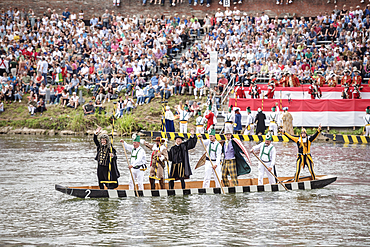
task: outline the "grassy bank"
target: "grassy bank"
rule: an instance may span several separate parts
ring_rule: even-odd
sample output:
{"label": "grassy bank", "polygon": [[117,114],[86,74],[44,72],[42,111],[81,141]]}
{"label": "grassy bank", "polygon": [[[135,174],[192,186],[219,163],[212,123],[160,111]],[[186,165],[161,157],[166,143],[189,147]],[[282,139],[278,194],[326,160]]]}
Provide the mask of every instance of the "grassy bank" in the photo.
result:
{"label": "grassy bank", "polygon": [[[47,105],[47,110],[41,117],[39,113],[32,117],[28,114],[27,101],[24,100],[20,103],[18,102],[5,105],[5,111],[0,114],[0,127],[9,126],[15,128],[21,128],[25,127],[33,129],[42,129],[59,131],[68,130],[79,132],[83,132],[96,129],[98,125],[102,127],[107,131],[111,131],[111,117],[114,111],[114,101],[104,103],[105,111],[101,114],[96,113],[93,115],[84,116],[82,106],[79,106],[77,110],[70,108],[64,108],[60,105]],[[161,127],[161,120],[162,110],[160,98],[154,98],[150,104],[139,106],[135,109],[132,114],[125,115],[121,118],[115,121],[115,131],[120,135],[131,135],[131,133],[144,129],[154,131],[159,131]],[[178,104],[181,99],[184,102],[194,98],[194,96],[173,96],[168,100],[168,104],[174,113],[174,107]],[[87,101],[90,99],[88,95],[83,97]],[[194,123],[190,122],[189,126],[194,128]]]}

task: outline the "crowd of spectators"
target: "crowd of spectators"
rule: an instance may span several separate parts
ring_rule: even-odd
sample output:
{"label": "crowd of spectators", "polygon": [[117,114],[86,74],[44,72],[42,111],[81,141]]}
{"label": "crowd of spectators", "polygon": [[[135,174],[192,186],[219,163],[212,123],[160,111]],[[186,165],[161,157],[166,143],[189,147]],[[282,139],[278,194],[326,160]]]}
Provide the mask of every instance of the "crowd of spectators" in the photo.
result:
{"label": "crowd of spectators", "polygon": [[218,9],[214,15],[205,14],[200,21],[194,16],[140,15],[124,15],[107,10],[100,16],[93,16],[88,21],[82,10],[78,13],[70,12],[67,7],[61,14],[49,9],[41,16],[36,16],[32,9],[1,9],[0,14],[0,103],[21,102],[26,95],[31,114],[48,94],[51,103],[77,108],[80,103],[77,95],[82,86],[92,94],[98,108],[106,102],[125,94],[126,99],[120,107],[120,116],[124,112],[129,112],[143,104],[149,104],[154,97],[168,99],[171,95],[192,94],[196,98],[208,95],[210,87],[210,51],[218,51],[217,75],[219,82],[215,90],[221,92],[231,80],[236,84],[248,84],[253,77],[257,80],[274,77],[279,81],[286,72],[295,75],[303,82],[316,77],[319,70],[325,78],[334,74],[338,83],[347,69],[352,77],[357,69],[363,78],[370,78],[370,15],[369,4],[365,9],[349,7],[343,4],[342,8],[335,7],[332,12],[319,14],[315,17],[271,18],[263,12],[249,15],[240,11],[237,7]]}

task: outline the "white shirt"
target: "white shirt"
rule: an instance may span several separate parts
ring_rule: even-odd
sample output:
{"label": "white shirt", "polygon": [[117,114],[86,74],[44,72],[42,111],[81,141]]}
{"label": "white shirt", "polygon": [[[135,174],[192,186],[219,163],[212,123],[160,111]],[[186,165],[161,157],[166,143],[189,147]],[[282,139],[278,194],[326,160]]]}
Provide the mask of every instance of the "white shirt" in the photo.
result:
{"label": "white shirt", "polygon": [[246,124],[247,126],[253,123],[254,122],[254,118],[253,118],[252,114],[248,114],[247,119],[247,123]]}
{"label": "white shirt", "polygon": [[180,117],[179,120],[182,121],[188,121],[189,117],[190,119],[190,114],[189,112],[184,110],[178,109],[179,113],[180,113]]}
{"label": "white shirt", "polygon": [[252,148],[255,152],[259,150],[259,155],[261,160],[265,163],[268,168],[273,168],[274,164],[275,166],[276,155],[276,151],[275,147],[271,144],[270,145],[265,147],[265,142],[263,142],[258,145],[257,145]]}
{"label": "white shirt", "polygon": [[[221,144],[216,140],[213,142],[212,142],[209,139],[203,140],[204,145],[205,145],[207,150],[206,150],[209,155],[206,156],[211,158],[211,160],[215,160],[217,161],[212,161],[213,165],[219,165],[221,160],[222,148]],[[211,144],[211,151],[209,154],[209,147]]]}
{"label": "white shirt", "polygon": [[204,119],[205,121],[204,117],[200,116],[199,115],[196,119],[196,125],[203,125],[204,123]]}
{"label": "white shirt", "polygon": [[363,117],[365,126],[369,124],[370,124],[370,114],[367,114]]}
{"label": "white shirt", "polygon": [[223,114],[223,115],[225,118],[225,122],[230,122],[234,123],[235,121],[235,112],[232,111],[231,113]]}
{"label": "white shirt", "polygon": [[136,149],[134,151],[134,146],[126,143],[125,141],[124,143],[124,147],[128,150],[126,151],[131,152],[131,156],[130,163],[133,167],[137,166],[146,165],[146,159],[145,150],[141,147],[140,146]]}
{"label": "white shirt", "polygon": [[41,64],[41,69],[42,73],[47,73],[48,71],[48,62],[47,61],[43,61]]}

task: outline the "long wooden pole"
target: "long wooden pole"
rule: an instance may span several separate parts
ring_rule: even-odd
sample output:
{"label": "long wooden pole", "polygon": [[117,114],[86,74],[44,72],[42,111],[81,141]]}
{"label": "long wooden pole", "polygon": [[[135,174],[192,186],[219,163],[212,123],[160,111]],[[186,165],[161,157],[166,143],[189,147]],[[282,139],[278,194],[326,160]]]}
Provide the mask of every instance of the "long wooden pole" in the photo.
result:
{"label": "long wooden pole", "polygon": [[270,174],[274,176],[277,181],[284,187],[287,192],[288,190],[284,184],[269,170],[268,169],[268,168],[262,160],[253,152],[252,152],[255,156],[265,167]]}
{"label": "long wooden pole", "polygon": [[[130,167],[129,169],[131,176],[134,186],[134,189],[137,197],[139,197],[139,196],[136,186],[134,178]],[[122,144],[124,151],[127,161],[127,164],[130,165],[126,151],[124,144],[123,142]]]}
{"label": "long wooden pole", "polygon": [[223,188],[220,180],[215,169],[216,168],[213,168],[213,164],[211,159],[209,155],[205,146],[202,138],[198,138],[200,139],[206,153],[207,157],[208,157],[213,169],[218,181],[220,185],[221,189],[223,193],[224,195],[225,193],[225,192]]}

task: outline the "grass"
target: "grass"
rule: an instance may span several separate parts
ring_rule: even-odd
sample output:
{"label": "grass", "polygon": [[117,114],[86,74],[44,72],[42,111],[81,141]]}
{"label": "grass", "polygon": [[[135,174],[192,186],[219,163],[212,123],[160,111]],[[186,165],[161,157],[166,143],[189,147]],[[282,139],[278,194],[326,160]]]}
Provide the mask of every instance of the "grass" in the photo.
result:
{"label": "grass", "polygon": [[[68,130],[79,132],[84,132],[88,130],[94,130],[99,126],[103,127],[106,131],[111,131],[111,122],[110,118],[115,111],[113,101],[104,103],[105,111],[101,114],[96,113],[93,115],[84,116],[82,107],[80,106],[75,110],[71,108],[64,108],[60,105],[47,105],[47,110],[42,116],[38,113],[32,118],[28,111],[26,97],[23,101],[4,105],[5,111],[0,114],[0,127],[9,126],[13,128],[21,128],[25,127],[35,129],[43,129],[59,131]],[[160,98],[154,98],[151,103],[140,106],[133,110],[133,113],[125,115],[117,120],[115,124],[115,131],[120,135],[130,135],[134,132],[138,131],[142,129],[153,131],[159,131],[161,127],[162,106]],[[192,100],[195,96],[173,96],[168,99],[167,105],[171,107],[171,109],[174,113],[175,106],[181,101]],[[83,88],[84,100],[89,101],[91,96]],[[188,125],[189,129],[195,126],[195,120],[191,119]],[[177,121],[175,121],[176,128],[178,126]],[[203,103],[206,101],[203,98]]]}

